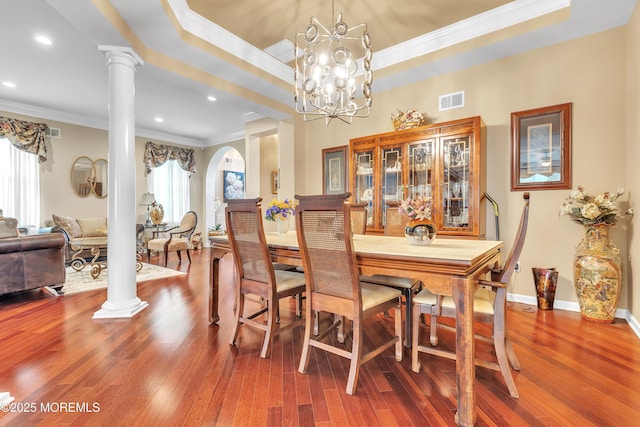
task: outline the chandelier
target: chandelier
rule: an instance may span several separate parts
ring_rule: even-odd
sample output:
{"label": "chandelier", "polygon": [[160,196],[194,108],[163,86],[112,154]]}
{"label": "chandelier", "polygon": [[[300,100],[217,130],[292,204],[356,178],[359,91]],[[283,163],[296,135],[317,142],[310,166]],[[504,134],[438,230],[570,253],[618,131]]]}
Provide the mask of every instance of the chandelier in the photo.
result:
{"label": "chandelier", "polygon": [[[304,32],[297,33],[294,51],[296,58],[294,74],[296,112],[303,114],[305,122],[325,118],[326,125],[335,117],[347,123],[351,123],[353,117],[368,117],[372,103],[371,90],[372,79],[371,64],[372,53],[369,35],[366,24],[360,24],[350,29],[342,19],[342,12],[335,21],[334,4],[332,0],[332,22],[336,23],[328,29],[312,16],[309,25]],[[297,57],[301,51],[302,59]]]}

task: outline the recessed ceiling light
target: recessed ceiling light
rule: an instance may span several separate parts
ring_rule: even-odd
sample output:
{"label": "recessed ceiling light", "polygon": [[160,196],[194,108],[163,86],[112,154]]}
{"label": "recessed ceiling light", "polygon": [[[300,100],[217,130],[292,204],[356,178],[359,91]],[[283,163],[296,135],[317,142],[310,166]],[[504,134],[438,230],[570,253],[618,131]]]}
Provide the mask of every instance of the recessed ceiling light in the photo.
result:
{"label": "recessed ceiling light", "polygon": [[155,122],[162,123],[164,121],[163,118],[159,117],[157,117],[153,120],[155,120]]}
{"label": "recessed ceiling light", "polygon": [[12,82],[6,81],[2,83],[3,85],[4,86],[10,88],[14,88],[17,86]]}
{"label": "recessed ceiling light", "polygon": [[52,43],[51,39],[46,36],[42,35],[39,35],[35,37],[35,40],[40,43],[46,45],[52,45]]}
{"label": "recessed ceiling light", "polygon": [[206,98],[210,101],[213,102],[217,100],[215,96],[210,95]]}

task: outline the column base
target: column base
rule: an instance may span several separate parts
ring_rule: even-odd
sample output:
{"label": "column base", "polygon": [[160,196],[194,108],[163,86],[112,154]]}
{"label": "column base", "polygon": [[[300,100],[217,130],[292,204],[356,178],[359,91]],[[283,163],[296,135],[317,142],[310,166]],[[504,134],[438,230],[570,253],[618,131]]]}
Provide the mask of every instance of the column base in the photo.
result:
{"label": "column base", "polygon": [[12,398],[9,392],[0,392],[0,406],[8,404],[14,401],[14,400],[13,396]]}
{"label": "column base", "polygon": [[115,304],[111,302],[107,301],[103,304],[101,309],[95,312],[92,318],[95,319],[124,318],[132,317],[139,312],[148,306],[148,302],[141,301],[137,296],[134,300],[124,303],[119,303]]}

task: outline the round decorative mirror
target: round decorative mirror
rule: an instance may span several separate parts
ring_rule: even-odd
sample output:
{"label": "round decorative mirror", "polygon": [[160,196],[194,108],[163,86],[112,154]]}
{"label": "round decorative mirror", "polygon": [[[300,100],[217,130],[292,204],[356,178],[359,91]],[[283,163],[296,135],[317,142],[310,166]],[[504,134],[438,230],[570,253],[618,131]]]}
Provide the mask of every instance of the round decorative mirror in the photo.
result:
{"label": "round decorative mirror", "polygon": [[106,197],[108,193],[107,182],[108,162],[104,159],[99,159],[93,162],[89,157],[81,156],[74,161],[71,172],[71,184],[76,194],[80,197],[86,197],[93,193],[98,197],[102,198]]}
{"label": "round decorative mirror", "polygon": [[72,186],[77,195],[81,197],[87,197],[93,192],[93,182],[94,172],[93,161],[88,157],[82,156],[77,158],[72,167],[71,174],[71,180]]}
{"label": "round decorative mirror", "polygon": [[95,175],[94,187],[94,192],[97,197],[102,198],[106,197],[108,193],[108,181],[107,176],[108,168],[108,164],[106,159],[98,159],[93,162]]}

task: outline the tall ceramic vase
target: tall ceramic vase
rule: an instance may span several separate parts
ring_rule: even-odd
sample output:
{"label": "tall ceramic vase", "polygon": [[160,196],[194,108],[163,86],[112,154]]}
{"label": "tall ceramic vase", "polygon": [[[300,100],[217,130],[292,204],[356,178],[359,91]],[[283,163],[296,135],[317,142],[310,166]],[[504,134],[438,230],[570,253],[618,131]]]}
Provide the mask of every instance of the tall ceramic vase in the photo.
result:
{"label": "tall ceramic vase", "polygon": [[582,317],[587,320],[598,323],[613,323],[621,289],[621,260],[618,249],[609,239],[610,224],[585,225],[585,236],[576,248],[574,264],[574,282]]}

